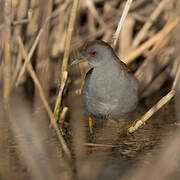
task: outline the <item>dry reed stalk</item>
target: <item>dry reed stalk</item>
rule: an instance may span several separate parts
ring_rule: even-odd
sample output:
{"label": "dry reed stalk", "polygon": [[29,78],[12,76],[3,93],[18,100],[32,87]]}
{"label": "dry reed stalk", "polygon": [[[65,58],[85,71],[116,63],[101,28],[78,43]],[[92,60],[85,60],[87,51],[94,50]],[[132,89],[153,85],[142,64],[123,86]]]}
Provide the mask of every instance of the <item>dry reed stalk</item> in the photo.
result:
{"label": "dry reed stalk", "polygon": [[97,21],[98,22],[99,22],[101,26],[104,26],[105,25],[104,21],[102,17],[96,9],[93,1],[91,0],[87,0],[85,1],[87,6],[88,6],[89,10],[94,17]]}
{"label": "dry reed stalk", "polygon": [[[26,17],[28,5],[28,1],[26,0],[24,1],[20,1],[18,6],[17,13],[17,20],[12,23],[14,25],[19,25],[14,27],[13,42],[13,47],[16,47],[14,48],[13,48],[15,52],[13,53],[18,55],[15,58],[16,63],[12,77],[12,80],[11,85],[13,86],[18,74],[21,67],[22,62],[22,58],[21,53],[18,49],[18,46],[16,45],[17,41],[16,37],[21,35],[23,26],[20,26],[20,24],[24,24],[24,18]],[[28,17],[28,22],[29,20],[29,15]]]}
{"label": "dry reed stalk", "polygon": [[99,144],[95,143],[97,144],[93,143],[85,143],[86,146],[93,147],[99,147],[110,148],[117,147],[119,146],[108,144]]}
{"label": "dry reed stalk", "polygon": [[[88,22],[87,26],[92,28],[89,28],[89,34],[94,34],[92,33],[96,32],[96,21],[92,14],[93,13],[88,13],[88,20],[87,24]],[[87,10],[90,11],[90,8]],[[80,37],[76,37],[79,38],[80,40]]]}
{"label": "dry reed stalk", "polygon": [[178,66],[175,78],[172,86],[172,90],[176,90],[177,85],[180,77],[180,64],[179,62]]}
{"label": "dry reed stalk", "polygon": [[166,35],[167,37],[167,34],[171,32],[179,22],[180,19],[178,18],[176,18],[176,19],[169,23],[169,22],[167,23],[161,31],[156,34],[150,39],[145,42],[135,50],[129,55],[122,60],[127,64],[131,63],[133,60],[139,56],[146,50],[152,46],[161,39],[165,37]]}
{"label": "dry reed stalk", "polygon": [[170,92],[158,101],[159,102],[155,104],[157,105],[155,105],[142,116],[135,124],[136,125],[131,126],[128,130],[129,133],[132,133],[138,129],[140,129],[138,128],[145,124],[146,121],[151,117],[153,117],[151,116],[160,109],[173,98],[175,94],[175,90],[171,90]]}
{"label": "dry reed stalk", "polygon": [[86,36],[81,39],[80,39],[76,37],[73,39],[72,49],[75,48],[76,48],[83,44],[85,41],[94,39],[98,36],[101,36],[107,29],[111,29],[115,26],[117,25],[118,21],[117,17],[114,21],[109,21],[109,23],[108,23],[104,26],[102,28],[95,30],[97,31],[92,34],[90,34]]}
{"label": "dry reed stalk", "polygon": [[118,40],[119,38],[120,32],[124,23],[126,17],[129,11],[131,4],[133,0],[127,0],[125,7],[123,11],[123,13],[121,17],[117,28],[115,34],[114,34],[112,39],[113,39],[112,45],[115,49]]}
{"label": "dry reed stalk", "polygon": [[132,10],[134,10],[141,7],[142,6],[148,1],[144,0],[137,0],[139,1],[134,1],[131,7]]}
{"label": "dry reed stalk", "polygon": [[4,63],[3,72],[3,100],[5,104],[7,104],[9,103],[11,87],[11,20],[12,4],[11,0],[5,0],[4,3],[4,58],[3,65]]}
{"label": "dry reed stalk", "polygon": [[141,98],[143,98],[147,97],[153,93],[154,93],[159,90],[160,90],[162,86],[165,82],[167,80],[169,72],[168,74],[168,68],[166,68],[166,69],[159,73],[157,77],[154,78],[152,82],[149,83],[151,84],[146,86],[144,91],[141,93]]}
{"label": "dry reed stalk", "polygon": [[28,18],[26,19],[22,19],[15,21],[14,21],[11,23],[15,26],[29,23],[30,20]]}
{"label": "dry reed stalk", "polygon": [[63,90],[68,76],[67,68],[69,55],[71,40],[74,27],[77,11],[79,0],[74,0],[73,2],[72,11],[71,9],[71,14],[69,22],[67,34],[66,39],[65,49],[62,65],[61,72],[60,83],[61,81],[60,87],[56,101],[54,111],[54,115],[55,115],[58,108],[60,109],[62,97]]}
{"label": "dry reed stalk", "polygon": [[174,97],[176,93],[176,89],[177,83],[180,77],[180,65],[179,65],[174,81],[171,89],[169,93],[167,94],[162,98],[149,110],[134,124],[136,125],[132,125],[128,130],[129,133],[132,133],[138,129],[151,117],[153,117],[151,116],[160,109]]}
{"label": "dry reed stalk", "polygon": [[[61,144],[64,151],[69,159],[70,161],[71,159],[71,153],[62,136],[58,128],[58,126],[56,122],[53,114],[51,110],[44,94],[43,90],[39,81],[34,70],[33,69],[33,68],[30,62],[28,62],[27,65],[27,69],[30,75],[39,91],[40,97],[45,107],[52,122],[51,123],[56,132],[58,138]],[[22,49],[22,51],[25,61],[28,61],[28,56],[26,52],[22,41],[20,37],[17,38],[19,39],[17,39],[21,49]]]}
{"label": "dry reed stalk", "polygon": [[[60,52],[64,52],[66,36],[66,31],[67,21],[69,13],[67,11],[68,6],[70,6],[71,1],[64,1],[63,4],[59,5],[59,7],[57,7],[57,11],[56,9],[52,14],[53,16],[56,15],[64,14],[63,19],[58,18],[55,18],[57,22],[56,22],[54,26],[52,22],[53,29],[52,30],[49,38],[51,43],[50,53],[51,57],[58,57]],[[57,35],[58,34],[60,35]]]}
{"label": "dry reed stalk", "polygon": [[133,31],[135,23],[135,19],[131,16],[129,14],[126,19],[122,28],[122,30],[120,34],[119,45],[119,50],[118,54],[120,58],[120,59],[126,56],[130,53],[132,49],[131,48],[133,35]]}
{"label": "dry reed stalk", "polygon": [[152,25],[155,20],[157,19],[164,8],[168,3],[171,0],[164,0],[160,2],[158,6],[153,12],[149,18],[149,19],[144,25],[138,33],[134,39],[133,43],[132,44],[132,48],[136,48],[140,43],[146,36],[148,32],[148,31]]}
{"label": "dry reed stalk", "polygon": [[158,52],[166,46],[169,41],[170,37],[170,34],[168,35],[156,43],[152,49],[149,55],[144,62],[138,69],[135,74],[135,76],[139,79],[138,77],[143,73],[143,70],[150,60],[153,61],[155,56],[156,56]]}
{"label": "dry reed stalk", "polygon": [[[42,34],[37,48],[37,52],[36,65],[35,70],[36,68],[36,74],[38,78],[42,88],[47,101],[49,101],[49,94],[52,84],[52,74],[50,57],[49,48],[49,37],[50,23],[47,23]],[[53,1],[51,0],[39,0],[39,12],[38,23],[40,26],[44,24],[45,23],[47,18],[51,17],[51,14],[53,6]],[[37,119],[40,123],[41,125],[41,122],[47,122],[47,115],[44,108],[42,108],[42,103],[41,99],[39,95],[39,91],[37,87],[35,87],[34,104],[35,119]],[[47,134],[45,128],[44,135],[45,137]]]}
{"label": "dry reed stalk", "polygon": [[62,123],[63,124],[66,117],[68,111],[68,107],[64,107],[60,115],[59,122],[61,125],[62,127]]}
{"label": "dry reed stalk", "polygon": [[3,43],[4,49],[3,68],[2,66],[3,72],[3,100],[5,107],[1,106],[2,111],[4,111],[4,112],[0,114],[4,115],[1,117],[1,125],[4,125],[2,130],[0,134],[3,138],[1,144],[1,154],[3,154],[3,158],[2,156],[1,161],[2,162],[4,167],[0,168],[2,176],[2,178],[8,179],[12,179],[12,175],[10,169],[11,162],[10,153],[9,149],[7,148],[9,144],[10,140],[9,129],[9,106],[10,102],[11,84],[11,36],[11,22],[12,4],[11,0],[4,0],[3,4],[4,6],[4,20]]}
{"label": "dry reed stalk", "polygon": [[24,64],[23,64],[18,76],[16,82],[16,88],[19,84],[20,80],[22,77],[25,71],[26,66],[28,62],[30,62],[32,56],[40,40],[40,38],[42,34],[44,31],[45,27],[50,19],[50,17],[48,17],[39,31],[38,35],[37,35],[31,48],[28,54],[28,61],[25,61]]}

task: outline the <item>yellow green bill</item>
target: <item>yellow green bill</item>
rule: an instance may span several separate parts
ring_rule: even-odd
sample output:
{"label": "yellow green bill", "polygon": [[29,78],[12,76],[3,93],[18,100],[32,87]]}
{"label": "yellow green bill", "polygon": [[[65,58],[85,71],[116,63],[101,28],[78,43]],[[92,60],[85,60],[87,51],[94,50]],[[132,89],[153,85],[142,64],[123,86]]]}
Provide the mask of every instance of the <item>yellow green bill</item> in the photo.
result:
{"label": "yellow green bill", "polygon": [[71,65],[78,64],[87,60],[87,58],[86,57],[82,57],[84,58],[80,58],[75,60],[71,63]]}

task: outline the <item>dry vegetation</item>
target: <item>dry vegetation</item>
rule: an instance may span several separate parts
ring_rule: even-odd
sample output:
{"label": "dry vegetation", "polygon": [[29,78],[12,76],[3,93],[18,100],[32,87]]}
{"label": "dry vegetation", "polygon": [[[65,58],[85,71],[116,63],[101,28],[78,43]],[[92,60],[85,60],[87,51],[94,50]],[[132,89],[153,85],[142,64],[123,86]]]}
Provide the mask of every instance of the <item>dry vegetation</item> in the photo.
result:
{"label": "dry vegetation", "polygon": [[[179,121],[178,123],[180,99],[178,91],[180,87],[178,81],[180,73],[179,59],[180,55],[180,39],[179,35],[180,29],[180,0],[137,0],[129,1],[130,8],[121,29],[122,22],[121,17],[126,4],[126,0],[11,0],[1,0],[0,5],[0,94],[0,154],[4,154],[0,158],[0,179],[87,179],[152,179],[180,179],[180,166]],[[140,101],[136,112],[130,116],[131,120],[137,119],[134,123],[126,127],[127,135],[120,137],[119,129],[112,121],[104,122],[94,121],[95,129],[93,143],[89,143],[88,124],[88,117],[81,104],[81,99],[78,93],[82,85],[83,78],[88,69],[86,65],[72,67],[69,65],[74,58],[78,56],[79,49],[86,40],[101,39],[111,44],[122,61],[128,64],[139,81],[140,87]],[[143,124],[143,128],[139,129]]]}

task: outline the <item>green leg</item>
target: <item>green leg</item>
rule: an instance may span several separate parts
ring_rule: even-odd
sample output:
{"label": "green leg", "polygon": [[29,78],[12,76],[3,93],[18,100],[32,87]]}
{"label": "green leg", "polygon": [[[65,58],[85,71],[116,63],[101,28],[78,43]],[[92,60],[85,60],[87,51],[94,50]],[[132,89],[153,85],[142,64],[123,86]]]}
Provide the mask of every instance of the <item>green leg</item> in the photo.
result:
{"label": "green leg", "polygon": [[90,135],[94,134],[93,133],[93,120],[90,116],[88,119],[89,123],[89,127]]}

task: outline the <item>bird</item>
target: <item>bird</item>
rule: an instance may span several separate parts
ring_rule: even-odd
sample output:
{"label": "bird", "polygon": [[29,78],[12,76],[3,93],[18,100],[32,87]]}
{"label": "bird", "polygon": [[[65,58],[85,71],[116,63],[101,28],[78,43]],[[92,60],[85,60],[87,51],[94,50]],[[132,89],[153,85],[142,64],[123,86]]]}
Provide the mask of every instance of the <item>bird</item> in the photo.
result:
{"label": "bird", "polygon": [[92,40],[94,41],[89,41],[85,43],[80,53],[81,57],[73,61],[71,65],[82,63],[87,63],[92,67],[86,74],[82,91],[81,96],[82,94],[82,101],[85,109],[88,113],[90,117],[94,118],[109,119],[119,120],[123,116],[133,111],[136,107],[138,103],[139,85],[137,79],[133,75],[130,70],[125,63],[120,60],[111,46],[107,43],[101,40]]}

